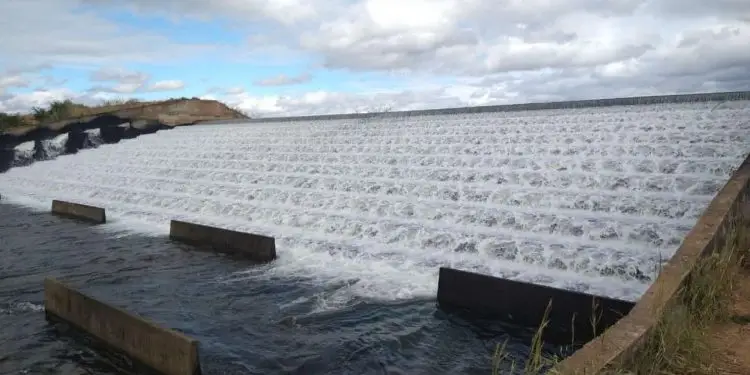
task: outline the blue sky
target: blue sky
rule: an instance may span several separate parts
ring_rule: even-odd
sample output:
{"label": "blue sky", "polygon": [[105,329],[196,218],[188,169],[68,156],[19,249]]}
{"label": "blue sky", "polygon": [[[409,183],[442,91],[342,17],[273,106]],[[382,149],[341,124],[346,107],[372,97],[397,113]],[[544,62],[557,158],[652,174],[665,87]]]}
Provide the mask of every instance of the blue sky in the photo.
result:
{"label": "blue sky", "polygon": [[0,111],[21,112],[50,101],[66,98],[91,103],[111,98],[159,99],[178,96],[215,98],[252,113],[265,116],[363,111],[381,108],[406,109],[673,93],[687,91],[750,90],[750,50],[745,46],[750,37],[750,2],[704,2],[700,0],[621,0],[611,3],[594,0],[529,0],[524,2],[488,0],[216,0],[210,2],[195,0],[26,0],[0,2],[0,14],[7,15],[0,43]]}

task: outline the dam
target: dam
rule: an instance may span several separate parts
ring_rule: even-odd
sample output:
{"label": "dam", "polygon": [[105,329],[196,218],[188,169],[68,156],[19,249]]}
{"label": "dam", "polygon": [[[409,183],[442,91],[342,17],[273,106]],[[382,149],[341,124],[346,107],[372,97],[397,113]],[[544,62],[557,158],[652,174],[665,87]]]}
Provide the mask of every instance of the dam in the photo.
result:
{"label": "dam", "polygon": [[[2,200],[3,274],[0,283],[6,300],[1,323],[28,322],[40,304],[42,270],[74,278],[90,288],[199,337],[206,347],[204,365],[210,374],[224,371],[322,373],[381,373],[387,368],[408,373],[471,373],[488,370],[496,335],[488,339],[434,311],[438,269],[443,266],[632,301],[638,300],[720,188],[746,156],[750,142],[750,101],[683,103],[424,116],[242,122],[181,127],[12,168],[0,176]],[[165,238],[173,218],[274,237],[279,258],[266,265],[242,264],[219,256],[182,252]],[[40,215],[54,198],[107,208],[108,223],[92,229]],[[54,361],[44,354],[12,354],[10,362],[20,369],[49,367]],[[53,347],[31,322],[24,349]]]}

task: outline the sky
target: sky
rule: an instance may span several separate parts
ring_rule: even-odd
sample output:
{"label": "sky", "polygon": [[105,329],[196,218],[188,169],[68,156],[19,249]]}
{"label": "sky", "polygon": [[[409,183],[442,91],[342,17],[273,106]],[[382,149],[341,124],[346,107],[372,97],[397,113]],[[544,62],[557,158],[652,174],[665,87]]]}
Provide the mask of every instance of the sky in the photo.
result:
{"label": "sky", "polygon": [[110,99],[163,99],[182,96],[217,99],[257,117],[416,109],[697,92],[750,90],[750,0],[155,0],[1,0],[0,9],[0,112],[24,112],[62,98],[94,105]]}

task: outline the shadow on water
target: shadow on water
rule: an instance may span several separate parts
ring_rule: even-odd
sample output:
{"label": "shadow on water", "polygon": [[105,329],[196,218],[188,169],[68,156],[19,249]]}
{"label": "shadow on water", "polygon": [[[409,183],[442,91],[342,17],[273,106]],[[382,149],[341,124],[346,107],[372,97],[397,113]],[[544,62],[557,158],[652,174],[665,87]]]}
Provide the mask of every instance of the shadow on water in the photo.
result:
{"label": "shadow on water", "polygon": [[11,148],[11,149],[0,148],[0,173],[5,172],[10,169],[13,163],[15,156],[15,150]]}
{"label": "shadow on water", "polygon": [[[61,155],[74,154],[83,149],[94,148],[98,146],[99,142],[105,144],[115,144],[124,139],[131,139],[165,130],[173,129],[173,127],[162,124],[151,124],[147,127],[139,128],[133,127],[127,124],[123,125],[120,122],[128,120],[115,116],[100,116],[91,122],[83,124],[72,124],[63,131],[57,132],[48,129],[45,131],[33,132],[24,136],[13,136],[6,134],[0,134],[0,174],[14,167],[26,166],[38,161],[53,159]],[[33,152],[27,153],[18,152],[16,148],[19,144],[30,141],[34,142]],[[67,139],[54,150],[49,144],[56,136],[67,135]],[[91,139],[91,135],[85,130],[99,129],[96,142]]]}
{"label": "shadow on water", "polygon": [[434,299],[391,301],[356,300],[339,309],[324,311],[324,298],[349,285],[326,285],[308,280],[273,277],[263,272],[272,265],[255,266],[216,254],[194,251],[161,237],[145,236],[126,231],[117,231],[111,226],[97,227],[12,205],[0,204],[0,318],[0,374],[113,374],[108,361],[90,350],[80,341],[58,333],[45,319],[43,309],[43,279],[48,276],[58,278],[92,296],[148,318],[200,340],[201,360],[204,374],[459,374],[490,373],[493,348],[514,333],[509,345],[512,356],[522,362],[529,351],[530,332],[467,319],[438,310]]}

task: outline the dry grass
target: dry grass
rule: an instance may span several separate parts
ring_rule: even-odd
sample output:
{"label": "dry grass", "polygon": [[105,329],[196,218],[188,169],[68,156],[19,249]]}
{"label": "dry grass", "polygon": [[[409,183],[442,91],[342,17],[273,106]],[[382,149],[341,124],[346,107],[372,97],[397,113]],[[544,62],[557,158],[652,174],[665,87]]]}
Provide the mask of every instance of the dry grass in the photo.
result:
{"label": "dry grass", "polygon": [[703,374],[707,375],[718,374],[713,363],[709,342],[711,325],[731,320],[731,304],[736,281],[743,265],[747,261],[748,251],[747,244],[748,236],[746,223],[734,222],[727,230],[725,245],[700,260],[687,282],[681,289],[675,303],[667,309],[653,332],[647,339],[644,346],[629,360],[616,366],[616,371],[610,373],[629,373],[641,375]]}
{"label": "dry grass", "polygon": [[[526,375],[538,375],[550,373],[546,370],[552,367],[565,357],[554,355],[549,355],[543,351],[543,334],[549,323],[548,317],[551,310],[551,300],[546,308],[539,326],[536,330],[531,340],[529,356],[523,364],[523,367],[514,360],[509,360],[509,355],[506,350],[507,344],[507,340],[502,344],[497,344],[492,360],[492,375],[511,374],[516,374],[520,372]],[[592,315],[590,323],[592,326],[592,332],[596,332],[596,328],[598,324],[596,315]],[[509,369],[504,373],[501,372],[501,364],[508,363]],[[598,311],[595,301],[591,311]],[[575,337],[571,337],[571,347],[573,347],[575,341]]]}
{"label": "dry grass", "polygon": [[[132,99],[128,100],[124,99],[114,99],[105,101],[98,105],[89,106],[72,102],[65,102],[64,109],[60,115],[60,119],[75,118],[85,116],[94,115],[124,109],[140,107],[145,105],[157,103],[157,102],[150,102],[140,101]],[[33,114],[11,115],[6,114],[5,117],[17,117],[16,121],[0,124],[0,130],[6,131],[14,129],[27,128],[31,128],[39,126],[40,122],[49,121],[39,118]]]}
{"label": "dry grass", "polygon": [[140,101],[132,99],[131,100],[119,99],[113,99],[102,102],[102,104],[94,106],[74,105],[70,112],[70,117],[76,117],[85,116],[125,109],[144,106],[155,102]]}
{"label": "dry grass", "polygon": [[[731,320],[731,303],[737,277],[743,266],[750,266],[750,251],[748,247],[748,225],[747,221],[731,220],[726,235],[727,240],[725,245],[699,260],[685,285],[681,288],[674,304],[665,309],[661,319],[644,344],[632,357],[624,363],[615,364],[605,371],[605,375],[713,375],[718,373],[712,362],[712,353],[709,347],[709,338],[711,325]],[[515,363],[510,363],[510,370],[501,374],[521,374],[537,375],[552,367],[564,358],[545,356],[542,350],[541,339],[542,333],[547,325],[548,307],[543,320],[532,339],[530,355],[522,367]],[[507,362],[509,357],[505,343],[496,347],[492,362],[492,375],[500,375],[500,365]]]}

